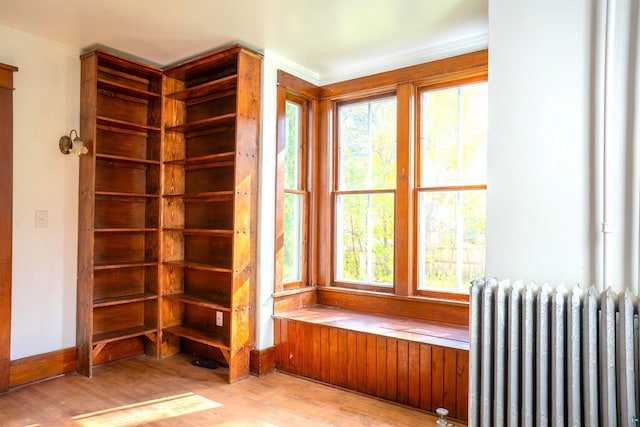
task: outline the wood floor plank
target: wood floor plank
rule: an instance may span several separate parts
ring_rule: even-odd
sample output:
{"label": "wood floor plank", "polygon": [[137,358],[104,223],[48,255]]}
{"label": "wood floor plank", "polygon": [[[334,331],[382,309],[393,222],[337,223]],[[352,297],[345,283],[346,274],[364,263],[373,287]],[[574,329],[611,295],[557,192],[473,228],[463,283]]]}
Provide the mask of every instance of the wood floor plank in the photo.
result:
{"label": "wood floor plank", "polygon": [[58,426],[86,426],[107,425],[111,426],[140,425],[185,426],[221,425],[266,426],[374,426],[422,426],[435,425],[435,417],[422,412],[281,373],[275,373],[259,377],[250,377],[231,385],[227,383],[226,370],[221,368],[213,370],[191,366],[191,357],[182,354],[160,360],[140,356],[95,367],[91,379],[75,373],[12,390],[0,396],[0,411],[3,426],[9,427],[31,425]]}

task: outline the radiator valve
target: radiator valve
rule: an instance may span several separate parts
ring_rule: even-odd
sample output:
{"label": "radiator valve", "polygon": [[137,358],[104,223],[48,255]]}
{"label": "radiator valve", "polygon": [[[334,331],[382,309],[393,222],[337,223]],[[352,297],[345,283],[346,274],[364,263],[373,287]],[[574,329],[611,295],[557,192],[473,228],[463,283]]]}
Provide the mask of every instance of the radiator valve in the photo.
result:
{"label": "radiator valve", "polygon": [[445,418],[448,415],[449,411],[445,408],[437,408],[436,410],[436,414],[440,417],[436,422],[436,426],[441,427],[439,426],[446,427],[453,427],[453,425],[447,422]]}

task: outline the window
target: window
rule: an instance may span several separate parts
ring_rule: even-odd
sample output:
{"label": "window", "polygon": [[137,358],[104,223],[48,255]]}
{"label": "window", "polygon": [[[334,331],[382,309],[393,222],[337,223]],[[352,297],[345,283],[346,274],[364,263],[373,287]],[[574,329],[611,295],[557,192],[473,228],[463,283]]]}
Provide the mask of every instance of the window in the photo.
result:
{"label": "window", "polygon": [[278,75],[277,100],[277,126],[276,166],[275,247],[275,291],[291,290],[308,286],[310,281],[309,248],[311,193],[309,189],[311,174],[309,170],[309,163],[312,156],[309,148],[313,140],[312,119],[316,106],[317,88],[291,75],[279,70]]}
{"label": "window", "polygon": [[285,130],[286,134],[284,154],[284,212],[283,283],[304,282],[304,269],[306,254],[305,248],[306,244],[306,218],[307,194],[305,190],[305,185],[303,163],[304,155],[303,142],[303,122],[305,115],[304,103],[286,100]]}
{"label": "window", "polygon": [[396,180],[396,124],[397,110],[395,97],[382,98],[342,104],[338,107],[337,134],[337,188],[335,192],[335,281],[354,284],[367,284],[392,288],[394,275],[394,207]]}
{"label": "window", "polygon": [[[353,308],[365,304],[369,311],[402,315],[408,312],[441,321],[467,318],[467,287],[472,278],[484,275],[486,182],[488,50],[484,50],[414,66],[318,87],[282,72],[278,76],[278,144],[276,218],[276,292],[278,304],[284,309],[293,305],[318,303]],[[300,289],[313,283],[317,289]]]}
{"label": "window", "polygon": [[487,82],[436,89],[425,88],[419,92],[419,124],[417,203],[417,290],[431,289],[457,291],[465,291],[473,278],[484,276],[485,244],[487,121]]}

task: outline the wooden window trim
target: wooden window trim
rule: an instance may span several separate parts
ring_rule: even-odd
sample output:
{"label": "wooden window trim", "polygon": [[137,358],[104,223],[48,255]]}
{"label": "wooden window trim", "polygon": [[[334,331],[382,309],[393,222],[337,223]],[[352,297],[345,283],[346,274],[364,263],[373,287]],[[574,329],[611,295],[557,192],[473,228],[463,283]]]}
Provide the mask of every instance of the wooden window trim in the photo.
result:
{"label": "wooden window trim", "polygon": [[345,190],[339,190],[339,153],[338,146],[339,138],[338,136],[339,110],[341,106],[356,103],[365,102],[388,98],[395,97],[397,106],[397,94],[395,90],[390,90],[386,87],[367,92],[366,96],[361,93],[353,94],[347,94],[339,99],[333,99],[332,120],[333,125],[331,129],[332,138],[331,149],[332,164],[337,166],[331,169],[332,178],[330,210],[329,214],[331,227],[329,235],[330,243],[330,274],[332,286],[348,289],[361,290],[369,290],[392,295],[396,294],[396,279],[395,274],[396,268],[395,261],[397,254],[397,249],[394,245],[394,283],[390,286],[386,286],[364,283],[341,281],[335,280],[336,252],[336,246],[335,235],[336,219],[335,214],[336,200],[338,195],[352,194],[387,194],[392,193],[395,201],[396,195],[396,189]]}
{"label": "wooden window trim", "polygon": [[[416,82],[415,103],[416,107],[414,112],[415,122],[413,133],[416,137],[413,144],[413,148],[416,158],[415,164],[416,168],[413,181],[414,185],[413,197],[414,205],[412,209],[412,214],[417,217],[417,200],[420,192],[437,191],[447,191],[486,190],[486,184],[474,184],[436,187],[434,186],[420,186],[421,178],[421,170],[418,159],[420,155],[420,141],[418,137],[421,129],[421,98],[423,93],[427,91],[466,85],[475,83],[488,82],[488,69],[482,71],[475,70],[467,75],[461,73],[451,80],[441,81],[431,79],[427,79]],[[412,285],[411,293],[416,296],[430,298],[460,301],[469,301],[469,294],[460,292],[430,289],[418,289],[418,260],[414,259],[410,266],[414,279]],[[418,248],[418,233],[414,232],[412,236],[412,240],[411,244],[413,248]],[[417,231],[417,223],[414,222],[414,230]]]}
{"label": "wooden window trim", "polygon": [[[277,118],[276,141],[276,193],[275,226],[275,250],[274,289],[275,293],[298,288],[309,286],[311,269],[312,249],[310,244],[311,236],[312,205],[313,184],[311,180],[313,168],[311,147],[315,146],[315,130],[318,87],[278,69],[277,105],[276,110]],[[303,196],[303,225],[302,250],[303,254],[302,269],[302,280],[294,282],[284,283],[283,279],[284,245],[284,197],[286,193],[293,194],[299,194]],[[301,113],[300,181],[297,189],[284,189],[284,151],[286,143],[286,104],[288,100],[302,106]]]}
{"label": "wooden window trim", "polygon": [[[419,130],[419,98],[421,91],[454,86],[488,80],[488,50],[472,53],[324,86],[320,88],[320,96],[325,107],[322,111],[321,141],[330,153],[324,153],[326,164],[337,165],[337,109],[342,103],[363,101],[395,93],[397,101],[397,182],[395,200],[396,205],[395,216],[404,220],[395,222],[395,247],[394,284],[392,288],[338,282],[334,280],[335,246],[333,230],[335,226],[334,209],[338,168],[331,166],[323,183],[333,190],[330,194],[318,195],[329,199],[324,203],[325,209],[320,216],[329,215],[330,220],[325,220],[323,226],[333,231],[322,236],[331,240],[320,252],[329,250],[329,255],[321,254],[326,262],[320,264],[319,277],[326,278],[325,285],[346,289],[367,290],[383,293],[391,298],[395,296],[440,299],[450,301],[468,301],[468,294],[417,290],[417,263],[414,259],[417,226],[415,212],[417,192],[426,190],[418,186],[418,169],[415,163],[419,140],[416,135]],[[326,168],[318,174],[326,173]]]}
{"label": "wooden window trim", "polygon": [[[309,154],[310,189],[309,220],[309,283],[315,291],[304,295],[315,295],[305,301],[368,311],[420,318],[428,318],[445,322],[453,320],[465,325],[468,318],[468,294],[428,291],[417,292],[415,265],[413,258],[416,222],[414,210],[416,193],[425,189],[417,186],[417,173],[414,169],[416,146],[416,132],[419,128],[417,112],[418,93],[426,87],[433,88],[459,85],[468,82],[486,80],[488,75],[488,50],[480,51],[365,77],[318,87],[279,71],[278,83],[292,93],[311,99]],[[369,286],[365,289],[333,282],[333,254],[334,250],[333,233],[334,192],[335,186],[334,150],[337,107],[340,103],[387,95],[394,92],[398,101],[398,136],[396,206],[396,219],[400,214],[407,216],[406,221],[395,221],[395,243],[394,288],[377,288]],[[276,284],[276,294],[286,296],[295,290],[285,291]]]}

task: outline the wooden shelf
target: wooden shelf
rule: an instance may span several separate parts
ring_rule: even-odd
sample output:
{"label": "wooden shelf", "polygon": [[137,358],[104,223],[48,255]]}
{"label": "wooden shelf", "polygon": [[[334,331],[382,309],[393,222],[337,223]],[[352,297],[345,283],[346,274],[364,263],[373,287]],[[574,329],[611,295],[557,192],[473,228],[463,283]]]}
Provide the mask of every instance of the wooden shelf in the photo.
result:
{"label": "wooden shelf", "polygon": [[165,194],[164,197],[171,198],[181,198],[187,201],[215,201],[232,200],[234,193],[233,191],[219,191],[215,192],[194,193],[188,194]]}
{"label": "wooden shelf", "polygon": [[188,339],[207,345],[219,348],[223,350],[231,350],[228,344],[213,333],[197,329],[182,325],[165,328],[164,332],[176,335]]}
{"label": "wooden shelf", "polygon": [[95,196],[107,196],[118,197],[151,198],[159,198],[158,194],[133,193],[123,192],[115,192],[99,191],[95,191]]}
{"label": "wooden shelf", "polygon": [[227,305],[223,305],[214,302],[208,299],[193,295],[184,293],[178,294],[172,294],[166,295],[166,297],[174,299],[178,301],[193,305],[197,305],[206,308],[219,311],[227,312],[231,312],[231,308]]}
{"label": "wooden shelf", "polygon": [[218,237],[233,237],[233,230],[206,229],[200,229],[178,228],[164,228],[164,231],[175,232],[180,232],[186,235],[196,235]]}
{"label": "wooden shelf", "polygon": [[102,116],[97,116],[96,119],[98,125],[108,126],[118,128],[129,130],[144,132],[149,131],[159,131],[162,129],[160,127],[134,123]]}
{"label": "wooden shelf", "polygon": [[[129,357],[142,352],[156,358],[160,352],[157,336],[160,314],[159,256],[162,252],[160,239],[161,175],[163,87],[164,76],[162,70],[98,49],[81,56],[80,134],[91,136],[91,155],[80,157],[78,240],[77,350],[76,360],[78,372],[91,377],[93,364],[99,361]],[[140,336],[138,346],[125,341],[111,346],[107,344]]]}
{"label": "wooden shelf", "polygon": [[158,261],[142,261],[140,262],[120,263],[95,265],[93,270],[102,270],[117,269],[126,268],[139,267],[156,266]]}
{"label": "wooden shelf", "polygon": [[210,95],[235,89],[237,84],[237,74],[236,74],[212,81],[180,91],[169,94],[166,96],[178,100],[190,100],[209,96]]}
{"label": "wooden shelf", "polygon": [[157,328],[153,328],[145,326],[139,326],[116,331],[105,333],[97,334],[93,336],[93,345],[106,344],[110,342],[141,336],[154,333],[157,333]]}
{"label": "wooden shelf", "polygon": [[234,162],[235,156],[235,152],[223,152],[225,153],[220,153],[203,156],[175,160],[165,161],[165,165],[187,166],[204,165],[214,165],[218,163]]}
{"label": "wooden shelf", "polygon": [[175,132],[184,132],[182,133],[195,132],[210,129],[221,128],[226,127],[230,128],[234,126],[236,117],[235,112],[223,115],[217,116],[204,119],[175,126],[165,128],[166,131]]}
{"label": "wooden shelf", "polygon": [[158,299],[158,295],[149,293],[145,293],[141,294],[138,294],[107,298],[99,299],[93,301],[93,307],[105,307],[115,305],[151,300]]}
{"label": "wooden shelf", "polygon": [[114,162],[126,163],[146,165],[159,165],[161,161],[153,160],[141,159],[115,155],[105,154],[96,153],[96,159],[101,159]]}
{"label": "wooden shelf", "polygon": [[161,100],[161,94],[148,91],[121,84],[115,83],[108,80],[102,79],[98,79],[98,89],[100,89],[137,98],[148,100]]}
{"label": "wooden shelf", "polygon": [[225,273],[231,273],[233,269],[229,268],[225,268],[213,266],[208,264],[198,263],[182,260],[175,260],[173,261],[164,261],[164,264],[169,265],[185,268],[195,269],[199,270],[216,272]]}
{"label": "wooden shelf", "polygon": [[95,228],[94,231],[96,233],[131,233],[152,232],[157,232],[161,229],[157,228]]}

